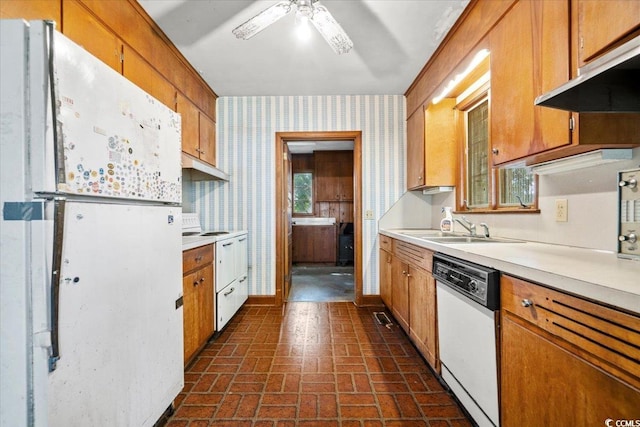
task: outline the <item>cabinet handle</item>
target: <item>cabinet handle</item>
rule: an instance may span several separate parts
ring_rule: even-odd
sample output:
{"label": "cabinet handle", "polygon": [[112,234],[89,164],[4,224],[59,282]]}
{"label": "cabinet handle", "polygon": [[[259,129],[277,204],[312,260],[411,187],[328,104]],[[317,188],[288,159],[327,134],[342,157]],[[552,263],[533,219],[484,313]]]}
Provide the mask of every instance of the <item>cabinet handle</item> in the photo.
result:
{"label": "cabinet handle", "polygon": [[402,271],[402,274],[405,275],[407,274],[407,271]]}
{"label": "cabinet handle", "polygon": [[193,286],[198,286],[199,282],[198,281],[194,281],[193,284]]}
{"label": "cabinet handle", "polygon": [[200,278],[199,282],[201,283],[205,282],[205,278],[203,277],[201,278]]}
{"label": "cabinet handle", "polygon": [[494,155],[498,155],[499,154],[499,150],[498,148],[494,148],[493,147],[492,152]]}
{"label": "cabinet handle", "polygon": [[229,246],[233,244],[233,242],[231,242],[229,243],[224,244],[221,246],[225,247]]}
{"label": "cabinet handle", "polygon": [[526,307],[530,307],[533,306],[533,302],[531,300],[527,299],[523,299],[521,302],[521,305],[526,308]]}
{"label": "cabinet handle", "polygon": [[204,151],[200,150],[200,152],[199,150],[200,154],[206,154]]}
{"label": "cabinet handle", "polygon": [[245,241],[247,238],[246,237],[244,238],[239,239],[239,242]]}
{"label": "cabinet handle", "polygon": [[235,291],[235,288],[232,287],[231,289],[223,294],[224,296],[228,296],[229,295]]}
{"label": "cabinet handle", "polygon": [[195,261],[195,262],[199,262],[202,261],[203,257],[201,254],[200,256],[196,256]]}
{"label": "cabinet handle", "polygon": [[238,283],[242,283],[247,280],[247,277],[246,276],[244,277],[238,281],[240,282]]}

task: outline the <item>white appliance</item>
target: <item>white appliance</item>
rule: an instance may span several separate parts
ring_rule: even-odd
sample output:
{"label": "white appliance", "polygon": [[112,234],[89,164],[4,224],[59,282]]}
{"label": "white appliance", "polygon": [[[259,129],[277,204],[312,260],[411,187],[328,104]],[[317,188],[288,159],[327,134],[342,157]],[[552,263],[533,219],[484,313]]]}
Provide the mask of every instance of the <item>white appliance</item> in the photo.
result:
{"label": "white appliance", "polygon": [[0,192],[3,213],[1,225],[0,350],[0,426],[150,426],[156,423],[183,387],[181,233],[180,117],[52,28],[53,24],[41,21],[4,20],[0,21],[1,149]]}
{"label": "white appliance", "polygon": [[499,271],[464,261],[444,254],[436,253],[433,259],[433,274],[436,279],[436,293],[438,312],[439,353],[443,379],[479,427],[495,427],[500,425],[499,418],[498,382],[496,348],[496,314],[499,307]]}
{"label": "white appliance", "polygon": [[220,332],[248,298],[248,256],[247,233],[233,235],[226,238],[220,236],[216,242],[215,258],[216,262],[215,272],[216,276],[216,330]]}

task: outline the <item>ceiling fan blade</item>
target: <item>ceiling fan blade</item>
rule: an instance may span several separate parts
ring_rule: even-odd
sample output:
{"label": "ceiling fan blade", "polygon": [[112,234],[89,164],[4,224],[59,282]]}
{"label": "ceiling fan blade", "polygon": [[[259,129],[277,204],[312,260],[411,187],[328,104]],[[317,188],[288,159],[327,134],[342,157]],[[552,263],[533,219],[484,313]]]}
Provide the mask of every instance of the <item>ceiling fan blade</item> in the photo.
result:
{"label": "ceiling fan blade", "polygon": [[315,27],[321,34],[327,42],[337,54],[347,53],[353,46],[353,43],[339,24],[325,7],[314,2],[314,11],[311,21]]}
{"label": "ceiling fan blade", "polygon": [[264,10],[257,15],[235,28],[232,32],[237,38],[247,40],[268,26],[285,16],[291,9],[294,0],[283,0],[275,4]]}

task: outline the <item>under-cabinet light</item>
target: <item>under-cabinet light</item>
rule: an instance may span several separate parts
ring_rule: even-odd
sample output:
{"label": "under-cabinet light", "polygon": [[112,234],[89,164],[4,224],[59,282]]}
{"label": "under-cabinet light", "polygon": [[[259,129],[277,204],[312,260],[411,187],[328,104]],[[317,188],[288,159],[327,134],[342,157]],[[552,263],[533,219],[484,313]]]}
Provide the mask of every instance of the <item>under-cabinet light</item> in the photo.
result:
{"label": "under-cabinet light", "polygon": [[565,158],[551,161],[536,165],[531,167],[532,173],[540,175],[544,175],[568,172],[579,169],[613,162],[623,160],[631,160],[633,155],[632,149],[602,149]]}
{"label": "under-cabinet light", "polygon": [[432,99],[432,103],[436,104],[446,97],[463,79],[467,76],[489,55],[490,51],[487,49],[481,49],[475,56],[471,62],[466,69],[462,72],[458,74],[448,83],[440,94]]}

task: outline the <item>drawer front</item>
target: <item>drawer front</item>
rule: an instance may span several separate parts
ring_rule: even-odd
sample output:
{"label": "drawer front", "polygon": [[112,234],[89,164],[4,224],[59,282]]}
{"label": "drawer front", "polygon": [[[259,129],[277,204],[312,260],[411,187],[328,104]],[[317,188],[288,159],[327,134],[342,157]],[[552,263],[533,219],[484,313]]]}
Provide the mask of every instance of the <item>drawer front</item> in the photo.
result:
{"label": "drawer front", "polygon": [[402,260],[412,265],[423,269],[429,272],[432,272],[433,252],[427,249],[397,240],[393,240],[393,253]]}
{"label": "drawer front", "polygon": [[603,360],[625,370],[634,377],[640,379],[640,316],[630,315],[593,302],[508,276],[503,275],[501,279],[501,293],[502,309],[519,317]]}
{"label": "drawer front", "polygon": [[212,244],[199,247],[183,252],[183,274],[213,263],[214,256],[214,252],[213,245]]}
{"label": "drawer front", "polygon": [[379,235],[379,245],[380,249],[383,249],[391,253],[392,251],[392,243],[393,239],[387,236],[380,234]]}

